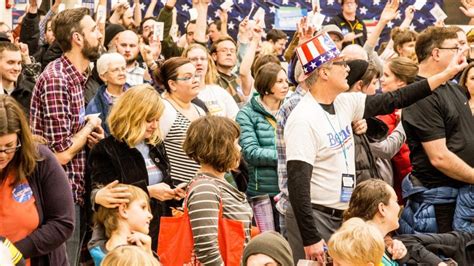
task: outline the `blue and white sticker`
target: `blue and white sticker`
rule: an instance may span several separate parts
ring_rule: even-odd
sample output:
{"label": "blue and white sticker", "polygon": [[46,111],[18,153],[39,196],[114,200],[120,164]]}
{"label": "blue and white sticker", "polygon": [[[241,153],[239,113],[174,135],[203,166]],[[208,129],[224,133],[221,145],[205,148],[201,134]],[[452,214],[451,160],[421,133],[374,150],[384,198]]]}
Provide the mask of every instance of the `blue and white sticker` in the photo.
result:
{"label": "blue and white sticker", "polygon": [[15,187],[12,192],[13,196],[14,200],[20,203],[23,203],[31,199],[33,195],[33,193],[31,187],[26,183],[22,184],[20,184]]}

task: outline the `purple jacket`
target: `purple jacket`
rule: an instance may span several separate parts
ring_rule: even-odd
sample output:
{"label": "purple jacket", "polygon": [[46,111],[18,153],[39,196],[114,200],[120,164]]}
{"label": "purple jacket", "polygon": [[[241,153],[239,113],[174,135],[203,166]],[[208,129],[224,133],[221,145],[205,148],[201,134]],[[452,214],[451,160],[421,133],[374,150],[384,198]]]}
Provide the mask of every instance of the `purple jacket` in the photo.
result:
{"label": "purple jacket", "polygon": [[74,229],[74,207],[71,188],[66,174],[54,155],[46,146],[39,145],[38,148],[42,160],[38,161],[35,170],[32,175],[27,178],[35,199],[40,222],[38,228],[25,238],[15,243],[14,243],[25,258],[31,258],[31,266],[44,265],[69,265],[67,259],[65,242],[71,236]]}

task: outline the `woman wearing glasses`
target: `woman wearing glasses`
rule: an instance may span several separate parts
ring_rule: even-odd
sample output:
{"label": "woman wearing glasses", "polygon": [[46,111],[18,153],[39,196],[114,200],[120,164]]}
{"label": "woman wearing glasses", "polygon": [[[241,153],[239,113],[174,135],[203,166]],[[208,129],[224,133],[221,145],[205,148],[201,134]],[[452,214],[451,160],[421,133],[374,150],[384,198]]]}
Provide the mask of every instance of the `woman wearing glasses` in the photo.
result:
{"label": "woman wearing glasses", "polygon": [[6,237],[18,248],[29,265],[68,265],[65,242],[72,234],[74,227],[74,212],[71,187],[68,182],[68,178],[52,152],[45,146],[39,145],[34,141],[25,116],[19,104],[10,96],[0,95],[0,236]]}
{"label": "woman wearing glasses", "polygon": [[183,57],[189,59],[196,69],[196,74],[200,76],[200,91],[197,97],[204,102],[210,114],[213,115],[223,116],[234,119],[240,109],[228,91],[217,85],[217,73],[215,65],[205,47],[199,44],[190,44],[183,53]]}
{"label": "woman wearing glasses", "polygon": [[188,59],[175,57],[167,60],[159,67],[155,71],[156,78],[164,87],[166,91],[163,96],[165,109],[160,120],[160,128],[168,156],[171,168],[171,177],[175,185],[188,182],[192,179],[199,168],[198,164],[184,153],[182,146],[184,142],[187,130],[191,122],[206,114],[203,109],[191,102],[199,93],[201,76],[197,73],[196,68]]}
{"label": "woman wearing glasses", "polygon": [[93,114],[99,114],[99,117],[102,121],[102,127],[104,130],[106,136],[110,136],[110,131],[107,122],[107,118],[111,107],[124,92],[125,91],[126,75],[125,77],[126,69],[126,62],[123,56],[117,53],[105,53],[97,60],[97,70],[100,78],[104,81],[105,85],[100,86],[94,97],[88,105],[86,109],[86,115]]}

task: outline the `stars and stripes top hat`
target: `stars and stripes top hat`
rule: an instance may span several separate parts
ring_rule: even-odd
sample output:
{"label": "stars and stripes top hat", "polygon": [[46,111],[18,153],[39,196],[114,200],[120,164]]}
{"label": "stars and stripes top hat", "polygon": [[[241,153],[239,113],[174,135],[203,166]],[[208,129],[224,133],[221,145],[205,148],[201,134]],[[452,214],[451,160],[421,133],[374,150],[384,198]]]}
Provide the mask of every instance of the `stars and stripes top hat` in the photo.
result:
{"label": "stars and stripes top hat", "polygon": [[303,67],[304,74],[308,75],[325,63],[331,61],[339,56],[340,52],[337,48],[335,44],[327,33],[321,33],[299,46],[296,50],[299,59]]}

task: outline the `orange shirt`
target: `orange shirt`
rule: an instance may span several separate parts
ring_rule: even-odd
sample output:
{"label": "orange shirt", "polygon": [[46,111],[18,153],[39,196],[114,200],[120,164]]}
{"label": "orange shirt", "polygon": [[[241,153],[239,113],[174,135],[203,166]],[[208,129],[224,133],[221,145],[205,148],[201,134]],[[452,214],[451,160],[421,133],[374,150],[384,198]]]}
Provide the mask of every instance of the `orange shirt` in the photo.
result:
{"label": "orange shirt", "polygon": [[[33,192],[27,181],[25,181],[14,187],[10,186],[14,178],[13,174],[9,174],[5,182],[0,184],[0,235],[1,235],[9,239],[13,243],[23,239],[39,227],[39,215],[35,203]],[[29,265],[29,260],[27,264]]]}

